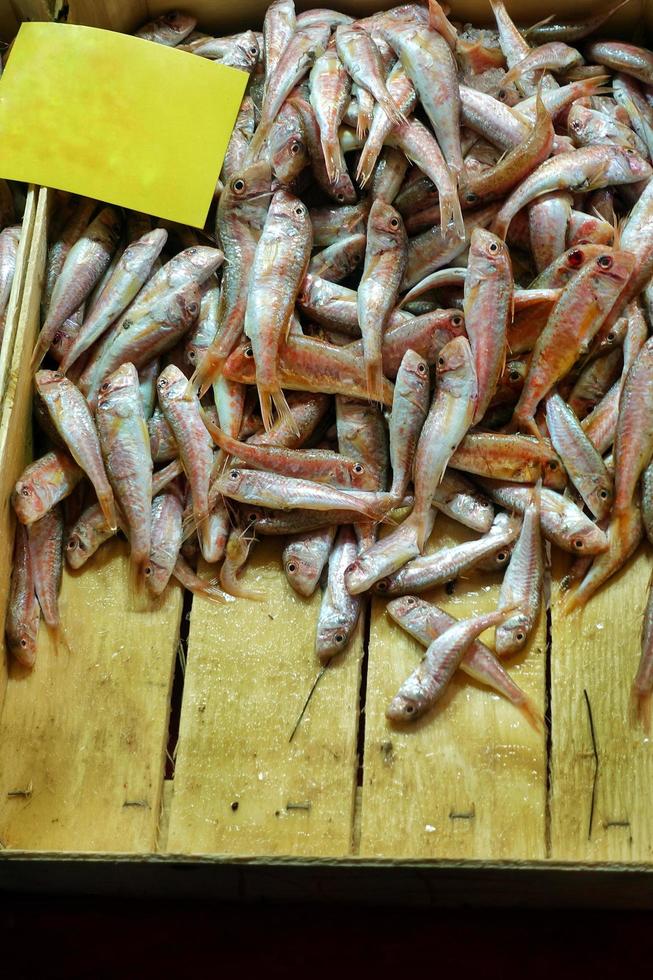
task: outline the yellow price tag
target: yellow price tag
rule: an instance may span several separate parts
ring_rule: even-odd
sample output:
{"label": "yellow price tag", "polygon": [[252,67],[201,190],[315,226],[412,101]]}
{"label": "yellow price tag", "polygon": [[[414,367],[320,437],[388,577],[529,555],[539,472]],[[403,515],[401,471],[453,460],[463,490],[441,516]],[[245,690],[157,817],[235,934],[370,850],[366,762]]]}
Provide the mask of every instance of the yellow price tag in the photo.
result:
{"label": "yellow price tag", "polygon": [[0,82],[0,177],[45,185],[197,227],[204,223],[248,79],[248,74],[189,53],[119,33],[75,25],[26,22],[19,31]]}

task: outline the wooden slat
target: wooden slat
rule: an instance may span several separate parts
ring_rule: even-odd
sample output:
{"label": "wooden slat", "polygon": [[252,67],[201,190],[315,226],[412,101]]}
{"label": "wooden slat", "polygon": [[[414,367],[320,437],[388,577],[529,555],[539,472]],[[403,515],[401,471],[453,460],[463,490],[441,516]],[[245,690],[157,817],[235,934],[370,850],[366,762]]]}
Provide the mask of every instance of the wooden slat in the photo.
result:
{"label": "wooden slat", "polygon": [[350,852],[352,837],[360,667],[362,652],[361,629],[339,663],[334,660],[322,678],[292,743],[288,740],[319,666],[314,653],[314,636],[320,598],[302,599],[291,590],[280,571],[280,543],[266,540],[258,545],[243,580],[267,592],[263,602],[241,599],[222,606],[196,598],[193,602],[168,843],[169,852],[194,853],[340,855]]}
{"label": "wooden slat", "polygon": [[13,354],[15,339],[18,327],[25,283],[36,208],[37,190],[33,185],[28,190],[20,240],[16,260],[16,270],[12,286],[7,310],[6,319],[0,350],[0,405],[6,405],[4,397]]}
{"label": "wooden slat", "polygon": [[149,604],[131,593],[127,545],[116,540],[105,545],[80,573],[65,573],[60,602],[63,625],[70,649],[56,645],[41,625],[36,666],[31,672],[12,664],[0,727],[0,837],[7,848],[70,850],[147,851],[155,849],[160,811],[170,696],[182,604],[180,588],[172,585],[159,602]]}
{"label": "wooden slat", "polygon": [[[13,545],[13,516],[10,503],[10,494],[28,459],[31,443],[31,377],[29,369],[29,360],[39,326],[39,310],[47,247],[46,234],[48,199],[48,192],[42,188],[38,193],[28,255],[22,259],[27,264],[17,327],[15,333],[0,415],[0,712],[2,707],[7,681],[7,660],[5,647],[4,628],[10,580]],[[35,191],[30,190],[30,197],[34,197]]]}
{"label": "wooden slat", "polygon": [[[629,717],[630,689],[640,655],[640,631],[652,562],[648,545],[581,610],[568,615],[561,608],[559,586],[569,564],[563,558],[556,562],[552,600],[552,651],[551,655],[552,721],[551,770],[551,855],[552,859],[588,861],[651,861],[653,857],[653,811],[651,807],[651,788],[653,784],[653,741]],[[585,691],[589,697],[599,759],[595,806],[590,836],[589,826],[595,766]]]}
{"label": "wooden slat", "polygon": [[[393,857],[540,858],[545,856],[546,749],[544,735],[533,730],[515,708],[499,696],[475,684],[459,672],[439,705],[411,727],[393,727],[384,716],[388,703],[423,655],[423,648],[396,625],[385,612],[385,602],[377,601],[373,606],[368,666],[360,855]],[[457,581],[452,598],[443,587],[423,595],[460,619],[496,608],[500,578],[497,574]],[[543,709],[545,684],[546,627],[544,613],[527,649],[507,666],[517,682]],[[439,546],[469,539],[473,534],[438,516],[433,539]],[[494,638],[491,630],[481,638],[488,642]]]}
{"label": "wooden slat", "polygon": [[[61,597],[62,621],[71,650],[55,647],[45,628],[41,627],[36,665],[32,673],[11,665],[0,720],[0,837],[7,848],[74,850],[152,850],[156,844],[171,686],[181,612],[181,592],[175,585],[161,601],[150,605],[131,595],[125,546],[116,541],[104,547],[80,574],[64,574]],[[48,193],[42,189],[38,200],[20,318],[13,351],[0,430],[0,497],[2,508],[0,607],[5,614],[13,532],[9,500],[11,490],[26,461],[31,422],[29,359],[38,327],[40,295],[45,264]]]}

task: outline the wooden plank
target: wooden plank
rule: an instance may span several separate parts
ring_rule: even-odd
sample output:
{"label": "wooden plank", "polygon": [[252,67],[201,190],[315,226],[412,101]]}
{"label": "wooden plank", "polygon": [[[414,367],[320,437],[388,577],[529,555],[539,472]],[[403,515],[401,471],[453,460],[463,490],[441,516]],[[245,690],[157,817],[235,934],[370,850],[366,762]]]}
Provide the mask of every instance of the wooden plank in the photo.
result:
{"label": "wooden plank", "polygon": [[[36,668],[30,673],[15,665],[10,666],[0,724],[0,837],[7,848],[75,850],[150,850],[155,846],[164,768],[170,694],[181,612],[181,590],[174,586],[161,601],[145,606],[141,598],[130,595],[126,546],[116,541],[104,547],[80,573],[64,573],[61,597],[62,622],[71,649],[55,648],[44,626],[40,630]],[[27,366],[38,327],[40,297],[45,263],[48,193],[42,189],[38,199],[19,324],[15,340],[0,431],[0,498],[2,505],[0,607],[5,615],[13,533],[9,496],[14,483],[24,466],[31,428],[31,376]]]}
{"label": "wooden plank", "polygon": [[161,802],[170,697],[182,603],[181,589],[172,585],[158,602],[146,604],[131,592],[127,545],[116,540],[105,545],[79,573],[64,573],[60,603],[62,622],[70,648],[56,647],[43,624],[40,631],[36,667],[30,672],[12,663],[0,728],[0,836],[6,848],[145,852],[155,849]]}
{"label": "wooden plank", "polygon": [[[423,654],[423,649],[385,614],[385,602],[378,601],[373,605],[368,665],[360,856],[433,858],[540,858],[545,856],[546,748],[544,734],[535,732],[511,704],[458,673],[439,706],[411,727],[395,728],[384,718],[387,704]],[[423,596],[460,619],[496,608],[501,576],[492,574],[457,581],[452,597],[441,587]],[[545,690],[546,628],[544,612],[527,648],[507,665],[516,681],[543,709]],[[432,540],[438,547],[471,538],[474,534],[439,516]],[[491,630],[481,638],[490,643],[494,636]]]}
{"label": "wooden plank", "polygon": [[[18,322],[15,334],[0,416],[0,712],[4,698],[7,682],[7,660],[4,635],[4,628],[10,580],[13,546],[13,515],[10,503],[10,495],[14,485],[28,460],[31,444],[31,381],[29,361],[39,326],[39,306],[45,266],[47,243],[46,237],[48,198],[48,190],[40,189],[33,223]],[[29,191],[33,199],[35,191]]]}
{"label": "wooden plank", "polygon": [[7,310],[6,319],[0,350],[0,405],[4,406],[4,398],[7,380],[11,365],[15,339],[18,328],[33,229],[37,197],[37,189],[31,185],[28,189],[16,262],[16,270],[13,281]]}
{"label": "wooden plank", "polygon": [[[552,597],[551,709],[552,713],[551,776],[551,857],[559,860],[650,862],[653,858],[653,812],[650,805],[653,780],[653,741],[629,717],[630,689],[640,655],[640,630],[653,561],[648,546],[642,547],[633,560],[579,611],[566,615],[560,601],[560,582],[569,565],[562,556],[556,561]],[[595,766],[585,691],[589,697],[599,759],[595,804],[590,835],[589,826]]]}
{"label": "wooden plank", "polygon": [[292,742],[288,740],[319,667],[314,651],[314,637],[320,598],[317,594],[307,601],[293,592],[280,571],[280,542],[264,541],[257,546],[243,580],[265,590],[266,600],[259,602],[241,599],[221,606],[194,597],[193,602],[168,843],[169,852],[188,853],[343,855],[351,850],[356,769],[356,747],[362,632],[360,627],[348,651],[328,668],[316,689],[305,716]]}

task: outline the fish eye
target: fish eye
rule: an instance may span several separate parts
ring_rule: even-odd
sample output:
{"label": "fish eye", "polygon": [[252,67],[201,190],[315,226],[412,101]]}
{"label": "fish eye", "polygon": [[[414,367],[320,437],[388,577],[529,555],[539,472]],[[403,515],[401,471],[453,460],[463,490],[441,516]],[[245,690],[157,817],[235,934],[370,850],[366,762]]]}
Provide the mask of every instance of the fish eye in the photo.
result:
{"label": "fish eye", "polygon": [[236,469],[232,469],[229,474],[229,478],[232,479],[237,479],[239,475],[239,471]]}
{"label": "fish eye", "polygon": [[414,605],[416,601],[416,599],[412,596],[408,596],[405,600],[406,605]]}
{"label": "fish eye", "polygon": [[607,490],[603,488],[599,490],[599,497],[604,500],[608,498],[609,495]]}
{"label": "fish eye", "polygon": [[414,713],[415,709],[413,705],[409,704],[407,705],[406,705],[404,710],[406,714],[410,714]]}
{"label": "fish eye", "polygon": [[245,357],[250,358],[254,357],[253,356],[253,350],[251,346],[249,346],[245,349],[244,353]]}
{"label": "fish eye", "polygon": [[339,633],[334,636],[334,642],[338,644],[339,644],[343,643],[345,638],[343,634]]}
{"label": "fish eye", "polygon": [[451,321],[453,326],[457,327],[462,325],[463,323],[463,317],[458,314],[457,314],[453,316]]}
{"label": "fish eye", "polygon": [[478,200],[478,196],[475,192],[470,192],[465,195],[465,200],[469,203],[473,203],[477,201]]}
{"label": "fish eye", "polygon": [[147,578],[148,577],[152,575],[152,568],[149,564],[145,566],[144,570],[144,574]]}
{"label": "fish eye", "polygon": [[28,644],[26,639],[24,637],[20,639],[20,645],[23,649],[27,648]]}
{"label": "fish eye", "polygon": [[503,562],[508,558],[507,553],[502,551],[498,553],[496,557],[499,562]]}
{"label": "fish eye", "polygon": [[499,247],[498,243],[493,241],[489,245],[489,251],[494,254],[498,251]]}
{"label": "fish eye", "polygon": [[23,496],[28,497],[30,496],[31,492],[31,490],[27,487],[23,487],[20,492]]}
{"label": "fish eye", "polygon": [[500,89],[497,94],[497,96],[498,100],[503,101],[506,97],[506,93],[505,89]]}
{"label": "fish eye", "polygon": [[438,364],[439,366],[443,366],[445,364],[445,360],[444,357],[440,356],[438,359]]}
{"label": "fish eye", "polygon": [[256,522],[258,519],[258,514],[256,513],[250,513],[247,518],[249,522]]}
{"label": "fish eye", "polygon": [[356,463],[353,468],[353,471],[357,474],[363,473],[364,472],[364,468],[360,463]]}
{"label": "fish eye", "polygon": [[519,642],[523,641],[525,637],[523,632],[522,631],[518,631],[515,635],[515,639]]}
{"label": "fish eye", "polygon": [[576,249],[569,253],[568,258],[568,262],[572,267],[576,267],[580,266],[583,260],[583,251]]}
{"label": "fish eye", "polygon": [[341,191],[336,194],[336,199],[341,203],[345,202],[344,201],[345,197],[344,193]]}
{"label": "fish eye", "polygon": [[301,146],[299,142],[295,141],[293,141],[290,145],[290,153],[294,155],[295,155],[300,152]]}
{"label": "fish eye", "polygon": [[157,388],[161,390],[165,389],[166,388],[168,383],[166,379],[160,379],[157,383]]}
{"label": "fish eye", "polygon": [[573,543],[573,547],[577,550],[582,550],[583,548],[583,541],[580,539],[575,539]]}
{"label": "fish eye", "polygon": [[286,568],[288,572],[293,573],[295,572],[297,567],[295,563],[296,562],[291,561],[289,563],[288,561]]}
{"label": "fish eye", "polygon": [[558,464],[556,460],[552,459],[547,462],[547,466],[548,466],[550,470],[555,470],[558,468]]}
{"label": "fish eye", "polygon": [[378,592],[384,592],[388,590],[389,584],[387,579],[382,579],[377,583],[376,587]]}
{"label": "fish eye", "polygon": [[249,49],[250,54],[258,56],[258,48],[252,45]]}
{"label": "fish eye", "polygon": [[246,188],[246,182],[241,178],[236,178],[232,184],[232,188],[235,192],[239,194],[243,193]]}
{"label": "fish eye", "polygon": [[393,229],[397,229],[399,226],[399,222],[398,218],[394,217],[390,219],[390,225]]}
{"label": "fish eye", "polygon": [[77,546],[78,542],[76,538],[72,537],[68,540],[68,541],[66,546],[68,550],[75,550]]}
{"label": "fish eye", "polygon": [[188,358],[191,362],[195,360],[196,356],[195,350],[191,349],[192,350],[189,350],[187,354]]}
{"label": "fish eye", "polygon": [[626,149],[624,150],[625,154],[630,156],[634,155],[634,150],[630,149]]}
{"label": "fish eye", "polygon": [[55,346],[62,342],[63,337],[62,333],[58,331],[54,335],[52,343]]}
{"label": "fish eye", "polygon": [[188,313],[192,316],[196,316],[199,311],[199,306],[196,302],[192,302],[187,306]]}
{"label": "fish eye", "polygon": [[612,343],[616,338],[615,332],[612,329],[608,334],[606,340]]}
{"label": "fish eye", "polygon": [[520,373],[515,369],[514,369],[509,372],[509,378],[510,380],[515,382],[519,380],[520,378]]}
{"label": "fish eye", "polygon": [[298,216],[302,216],[304,215],[306,210],[304,206],[300,204],[300,205],[296,206],[294,210],[294,213]]}
{"label": "fish eye", "polygon": [[110,381],[106,381],[101,384],[100,389],[102,391],[107,391],[110,387]]}
{"label": "fish eye", "polygon": [[613,264],[613,260],[611,256],[607,255],[602,255],[597,259],[597,263],[599,267],[606,270],[611,268]]}
{"label": "fish eye", "polygon": [[423,362],[419,362],[416,369],[419,374],[424,375],[426,372],[426,366]]}

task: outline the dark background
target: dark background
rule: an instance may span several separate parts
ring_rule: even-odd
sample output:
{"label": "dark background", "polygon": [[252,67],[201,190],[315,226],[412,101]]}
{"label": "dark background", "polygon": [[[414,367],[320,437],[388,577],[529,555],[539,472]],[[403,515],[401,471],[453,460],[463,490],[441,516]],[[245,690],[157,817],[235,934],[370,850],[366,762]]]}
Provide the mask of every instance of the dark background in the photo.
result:
{"label": "dark background", "polygon": [[365,970],[398,978],[433,977],[489,979],[518,976],[528,980],[554,980],[563,976],[637,978],[651,976],[653,968],[650,935],[652,915],[645,912],[458,909],[454,910],[307,904],[231,904],[189,901],[183,903],[133,899],[35,898],[5,895],[0,896],[0,976],[12,980],[23,978],[107,978],[224,977],[230,980],[255,976],[292,980],[359,975],[363,979]]}

